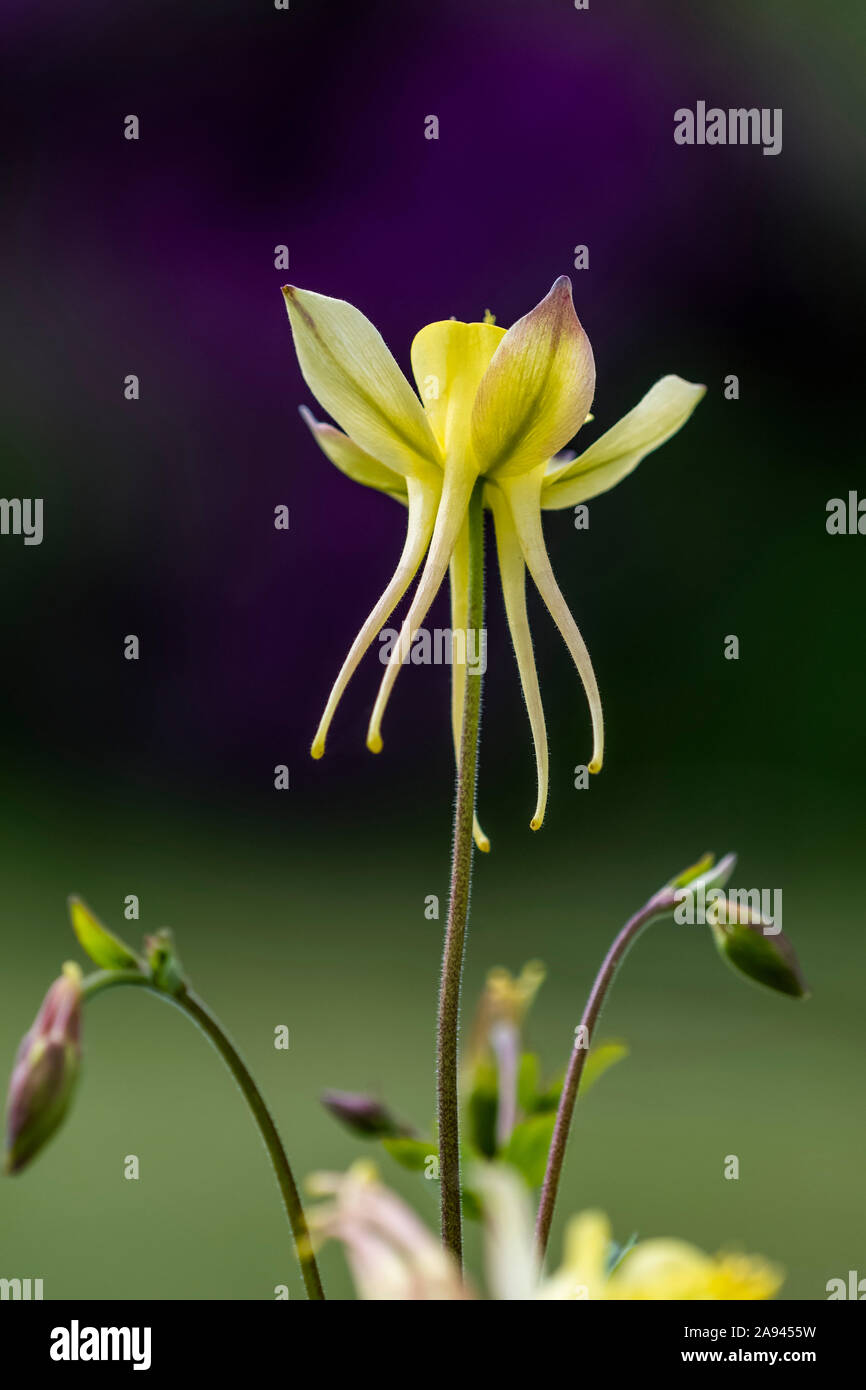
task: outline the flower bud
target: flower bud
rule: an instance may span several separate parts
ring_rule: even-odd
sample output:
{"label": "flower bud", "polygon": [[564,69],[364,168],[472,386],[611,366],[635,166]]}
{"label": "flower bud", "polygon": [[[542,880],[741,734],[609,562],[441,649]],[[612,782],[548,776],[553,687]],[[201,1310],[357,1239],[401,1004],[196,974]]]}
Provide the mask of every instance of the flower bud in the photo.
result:
{"label": "flower bud", "polygon": [[390,1138],[406,1136],[410,1131],[396,1120],[382,1103],[375,1098],[364,1094],[331,1090],[324,1093],[321,1100],[326,1109],[354,1133],[367,1137]]}
{"label": "flower bud", "polygon": [[68,963],[62,974],[51,986],[32,1026],[21,1042],[12,1073],[7,1102],[6,1171],[14,1174],[26,1166],[60,1126],[68,1108],[80,1068],[81,986],[82,976],[78,965]]}
{"label": "flower bud", "polygon": [[809,998],[809,989],[790,941],[775,925],[747,907],[729,898],[708,910],[707,917],[717,948],[723,959],[737,971],[759,985],[795,998]]}
{"label": "flower bud", "polygon": [[153,935],[145,937],[144,946],[152,980],[155,986],[169,995],[178,997],[185,993],[187,988],[182,966],[176,951],[171,931],[167,928],[162,928]]}

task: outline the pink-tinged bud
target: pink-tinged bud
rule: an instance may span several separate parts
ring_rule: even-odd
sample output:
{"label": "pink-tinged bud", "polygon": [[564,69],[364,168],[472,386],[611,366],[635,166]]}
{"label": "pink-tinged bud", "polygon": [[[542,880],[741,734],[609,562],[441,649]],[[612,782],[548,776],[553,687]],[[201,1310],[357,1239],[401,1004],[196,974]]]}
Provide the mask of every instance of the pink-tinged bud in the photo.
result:
{"label": "pink-tinged bud", "polygon": [[32,1026],[21,1042],[12,1073],[7,1101],[6,1124],[6,1171],[11,1174],[21,1171],[52,1136],[65,1117],[80,1069],[81,1052],[80,1041],[82,993],[80,968],[70,962],[50,988]]}
{"label": "pink-tinged bud", "polygon": [[325,1108],[354,1133],[367,1137],[392,1138],[409,1136],[411,1131],[394,1118],[385,1106],[375,1098],[364,1094],[331,1090],[321,1095],[321,1101]]}

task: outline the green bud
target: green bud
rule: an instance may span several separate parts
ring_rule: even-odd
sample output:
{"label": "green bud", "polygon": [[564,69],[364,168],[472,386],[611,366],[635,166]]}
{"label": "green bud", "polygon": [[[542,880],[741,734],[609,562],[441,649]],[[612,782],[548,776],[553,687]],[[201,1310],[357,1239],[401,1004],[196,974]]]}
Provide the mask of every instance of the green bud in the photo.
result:
{"label": "green bud", "polygon": [[35,1021],[21,1043],[12,1072],[7,1102],[6,1127],[6,1172],[15,1174],[25,1167],[58,1129],[68,1109],[80,1069],[81,1051],[80,1046],[82,975],[78,965],[69,962],[47,993]]}
{"label": "green bud", "polygon": [[760,916],[741,904],[727,899],[708,910],[707,917],[719,953],[733,968],[756,983],[792,997],[807,998],[809,991],[793,948],[788,938]]}
{"label": "green bud", "polygon": [[101,923],[80,899],[72,895],[68,900],[71,923],[80,944],[92,961],[102,968],[110,970],[140,968],[140,962],[132,950]]}
{"label": "green bud", "polygon": [[145,938],[144,944],[153,983],[155,987],[173,996],[185,994],[187,987],[179,957],[176,952],[171,931],[167,928],[162,928],[153,935]]}

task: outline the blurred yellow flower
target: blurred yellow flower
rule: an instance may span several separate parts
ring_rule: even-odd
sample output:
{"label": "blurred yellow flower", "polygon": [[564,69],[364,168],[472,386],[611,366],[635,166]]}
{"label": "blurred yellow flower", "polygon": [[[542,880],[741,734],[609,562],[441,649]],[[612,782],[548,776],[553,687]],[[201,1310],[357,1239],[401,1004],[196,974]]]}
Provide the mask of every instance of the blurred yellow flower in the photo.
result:
{"label": "blurred yellow flower", "polygon": [[763,1300],[772,1298],[784,1282],[781,1271],[760,1257],[729,1253],[710,1256],[691,1244],[676,1239],[660,1238],[639,1242],[627,1252],[611,1274],[606,1272],[609,1252],[612,1248],[610,1225],[603,1213],[590,1211],[572,1219],[566,1228],[563,1263],[557,1273],[542,1286],[538,1297],[555,1299],[632,1300]]}
{"label": "blurred yellow flower", "polygon": [[517,977],[504,967],[494,967],[488,973],[472,1025],[466,1060],[469,1068],[490,1048],[491,1036],[497,1028],[506,1027],[518,1036],[528,1012],[546,976],[545,966],[539,961],[533,960],[526,963]]}

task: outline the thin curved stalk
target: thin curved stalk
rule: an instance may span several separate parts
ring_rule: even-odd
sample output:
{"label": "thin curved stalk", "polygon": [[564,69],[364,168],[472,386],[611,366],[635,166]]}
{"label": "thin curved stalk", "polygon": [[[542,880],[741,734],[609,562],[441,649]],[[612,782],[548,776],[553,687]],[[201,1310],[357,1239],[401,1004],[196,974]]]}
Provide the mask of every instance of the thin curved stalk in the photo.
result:
{"label": "thin curved stalk", "polygon": [[253,1078],[234,1045],[222,1027],[203,1002],[189,990],[175,996],[154,987],[147,976],[135,970],[97,972],[87,978],[82,985],[83,998],[88,999],[108,988],[121,985],[136,985],[146,987],[149,992],[174,1005],[197,1025],[221,1055],[243,1094],[258,1128],[272,1164],[292,1232],[303,1279],[309,1299],[322,1301],[325,1297],[300,1197],[286,1153],[270,1112]]}
{"label": "thin curved stalk", "polygon": [[609,949],[592,987],[577,1033],[561,1095],[544,1178],[536,1224],[536,1245],[539,1262],[543,1260],[547,1247],[555,1204],[565,1156],[574,1108],[584,1067],[591,1045],[596,1024],[615,975],[626,954],[646,925],[655,918],[672,910],[675,903],[674,889],[666,888],[657,893],[622,927]]}

